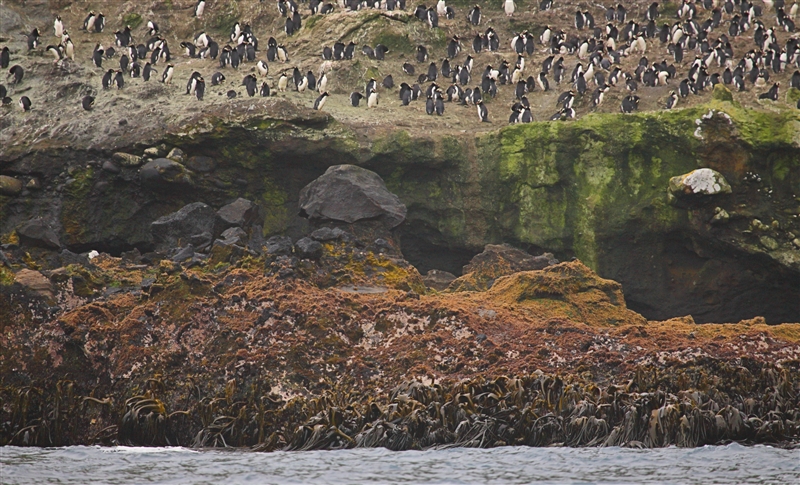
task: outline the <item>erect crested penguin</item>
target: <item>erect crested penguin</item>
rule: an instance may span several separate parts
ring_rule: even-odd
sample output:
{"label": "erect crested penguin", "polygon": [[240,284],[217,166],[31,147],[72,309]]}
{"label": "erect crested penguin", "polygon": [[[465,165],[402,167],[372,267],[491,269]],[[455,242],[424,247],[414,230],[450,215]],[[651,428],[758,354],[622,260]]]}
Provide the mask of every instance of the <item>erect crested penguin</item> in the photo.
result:
{"label": "erect crested penguin", "polygon": [[94,30],[96,33],[100,33],[104,30],[105,24],[105,18],[103,14],[99,13],[95,19],[94,26]]}
{"label": "erect crested penguin", "polygon": [[488,111],[484,104],[482,100],[476,103],[477,110],[479,118],[481,122],[489,122],[488,115]]}
{"label": "erect crested penguin", "polygon": [[263,60],[259,60],[256,65],[257,70],[259,74],[263,77],[267,76],[269,72],[268,64]]}
{"label": "erect crested penguin", "polygon": [[480,24],[481,18],[481,10],[480,6],[476,4],[473,8],[469,11],[468,18],[471,24],[476,26]]}
{"label": "erect crested penguin", "polygon": [[162,75],[162,83],[169,85],[170,84],[173,77],[174,71],[174,67],[172,64],[168,64],[165,69]]}
{"label": "erect crested penguin", "polygon": [[571,108],[574,102],[575,96],[573,91],[569,90],[559,95],[556,105],[560,105],[564,108]]}
{"label": "erect crested penguin", "polygon": [[94,12],[90,11],[84,21],[83,26],[83,30],[89,32],[94,30],[94,25],[96,20],[96,16]]}
{"label": "erect crested penguin", "polygon": [[202,18],[204,11],[206,3],[206,1],[204,0],[198,0],[198,1],[195,6],[194,13],[195,17],[199,18],[198,19]]}
{"label": "erect crested penguin", "polygon": [[678,99],[677,93],[673,90],[671,90],[669,96],[667,99],[665,108],[669,110],[675,107],[677,103]]}
{"label": "erect crested penguin", "polygon": [[515,10],[515,4],[513,0],[505,0],[504,3],[504,9],[506,16],[511,17],[513,14]]}
{"label": "erect crested penguin", "polygon": [[278,91],[281,92],[285,92],[287,88],[289,78],[285,72],[282,72],[279,77],[277,87],[278,85]]}
{"label": "erect crested penguin", "polygon": [[243,78],[242,85],[244,85],[246,89],[248,96],[253,97],[257,90],[257,79],[255,75],[249,74]]}
{"label": "erect crested penguin", "polygon": [[151,74],[154,70],[149,62],[146,62],[142,70],[142,78],[145,82],[149,81]]}
{"label": "erect crested penguin", "polygon": [[352,92],[350,95],[350,101],[352,106],[354,107],[358,107],[361,99],[365,98],[364,97],[361,93],[357,92]]}
{"label": "erect crested penguin", "polygon": [[197,100],[202,101],[204,96],[205,88],[205,83],[203,78],[199,77],[196,81],[195,90],[195,95],[197,99]]}
{"label": "erect crested penguin", "polygon": [[776,82],[766,93],[759,95],[759,99],[768,99],[773,101],[777,101],[779,97],[778,93],[780,82]]}
{"label": "erect crested penguin", "polygon": [[118,90],[122,89],[124,86],[124,76],[122,71],[121,70],[117,70],[114,79],[114,84],[116,85]]}
{"label": "erect crested penguin", "polygon": [[329,95],[327,92],[324,92],[318,96],[315,101],[313,107],[316,110],[321,110],[323,107]]}
{"label": "erect crested penguin", "polygon": [[82,98],[81,104],[83,109],[87,111],[91,111],[92,110],[94,105],[95,99],[92,95],[87,95]]}
{"label": "erect crested penguin", "polygon": [[377,106],[378,104],[378,94],[376,91],[372,90],[373,91],[368,91],[367,100],[367,105],[369,108],[373,108]]}
{"label": "erect crested penguin", "polygon": [[326,91],[328,80],[327,74],[323,72],[317,83],[317,90],[321,93]]}
{"label": "erect crested penguin", "polygon": [[189,95],[194,93],[196,86],[197,79],[201,78],[201,74],[197,71],[193,71],[187,83],[186,90],[185,94]]}
{"label": "erect crested penguin", "polygon": [[269,97],[271,93],[270,91],[270,87],[267,81],[263,81],[260,90],[260,96],[265,97]]}
{"label": "erect crested penguin", "polygon": [[106,73],[103,75],[102,80],[102,86],[105,90],[110,88],[113,81],[114,70],[112,69],[108,69]]}
{"label": "erect crested penguin", "polygon": [[56,16],[55,20],[54,21],[54,36],[59,38],[62,37],[64,29],[62,20],[60,16]]}
{"label": "erect crested penguin", "polygon": [[104,51],[101,44],[97,43],[93,51],[92,60],[95,66],[102,69],[102,64]]}
{"label": "erect crested penguin", "polygon": [[159,29],[158,25],[150,19],[147,24],[148,34],[150,37],[154,36],[158,33]]}
{"label": "erect crested penguin", "polygon": [[640,98],[634,95],[629,95],[622,99],[621,110],[624,113],[630,113],[638,109],[638,105]]}
{"label": "erect crested penguin", "polygon": [[26,112],[30,110],[32,105],[31,100],[26,96],[22,96],[19,101],[19,106],[20,106],[22,110]]}

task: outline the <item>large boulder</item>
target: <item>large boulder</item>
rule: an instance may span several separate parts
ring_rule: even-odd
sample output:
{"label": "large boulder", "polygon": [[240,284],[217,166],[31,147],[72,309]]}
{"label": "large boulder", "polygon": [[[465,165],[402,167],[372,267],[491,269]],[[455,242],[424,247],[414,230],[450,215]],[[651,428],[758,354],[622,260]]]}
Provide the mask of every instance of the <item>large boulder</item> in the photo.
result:
{"label": "large boulder", "polygon": [[10,196],[14,196],[19,194],[23,190],[23,185],[21,181],[13,177],[2,175],[0,175],[0,195]]}
{"label": "large boulder", "polygon": [[539,256],[535,256],[507,244],[497,245],[485,245],[484,251],[472,258],[470,262],[463,267],[463,275],[452,282],[449,286],[450,291],[482,291],[492,287],[495,280],[501,277],[523,271],[530,271],[542,269],[559,262],[549,253],[545,253]]}
{"label": "large boulder", "polygon": [[164,216],[151,223],[151,233],[156,244],[159,249],[167,249],[182,246],[191,241],[193,237],[207,233],[212,235],[212,241],[214,235],[218,234],[220,225],[217,215],[213,208],[202,202],[197,202],[187,205],[175,212]]}
{"label": "large boulder", "polygon": [[246,227],[257,221],[259,213],[258,206],[249,200],[243,198],[239,198],[233,202],[224,206],[217,211],[219,217],[224,228],[235,227]]}
{"label": "large boulder", "polygon": [[164,158],[158,158],[147,163],[142,167],[139,173],[140,180],[143,186],[153,189],[159,189],[174,186],[184,186],[192,184],[191,175],[189,171],[181,164],[175,161]]}
{"label": "large boulder", "polygon": [[27,269],[21,269],[14,277],[15,283],[19,284],[28,291],[34,294],[47,299],[52,299],[54,296],[54,289],[52,284],[48,278],[38,271]]}
{"label": "large boulder", "polygon": [[26,223],[16,230],[22,244],[50,249],[59,249],[61,244],[55,232],[44,219],[38,218]]}
{"label": "large boulder", "polygon": [[399,198],[387,189],[382,179],[374,172],[352,165],[338,165],[331,167],[322,175],[301,190],[299,200],[301,215],[317,221],[334,221],[352,223],[364,220],[379,220],[391,229],[406,220],[406,206],[400,202]]}
{"label": "large boulder", "polygon": [[705,197],[721,194],[730,194],[733,189],[721,173],[709,168],[701,168],[682,175],[671,178],[669,182],[669,200],[674,203],[679,202],[688,202],[701,199]]}

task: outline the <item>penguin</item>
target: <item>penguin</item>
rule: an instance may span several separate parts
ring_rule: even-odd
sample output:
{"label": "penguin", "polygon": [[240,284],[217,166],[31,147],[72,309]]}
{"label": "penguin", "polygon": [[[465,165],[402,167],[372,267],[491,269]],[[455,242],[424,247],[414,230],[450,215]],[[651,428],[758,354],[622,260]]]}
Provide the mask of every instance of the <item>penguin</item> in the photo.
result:
{"label": "penguin", "polygon": [[151,64],[148,62],[146,62],[143,68],[142,73],[142,78],[145,82],[149,81],[151,74],[154,70],[152,68]]}
{"label": "penguin", "polygon": [[257,79],[255,75],[249,74],[243,78],[242,85],[244,85],[247,93],[249,97],[253,97],[257,90]]}
{"label": "penguin", "polygon": [[481,10],[480,6],[476,4],[469,12],[468,17],[469,22],[475,26],[479,26],[481,19]]}
{"label": "penguin", "polygon": [[678,96],[674,90],[670,92],[669,96],[667,99],[665,109],[669,110],[674,108],[676,105],[678,100]]}
{"label": "penguin", "polygon": [[439,17],[437,11],[433,8],[429,8],[426,13],[427,23],[431,29],[438,28],[438,23]]}
{"label": "penguin", "polygon": [[83,25],[83,30],[89,32],[94,30],[94,24],[96,20],[96,16],[94,12],[92,11],[91,10],[85,19]]}
{"label": "penguin", "polygon": [[640,98],[634,95],[629,95],[622,99],[621,110],[624,113],[630,113],[638,109],[638,105]]}
{"label": "penguin", "polygon": [[296,84],[296,89],[299,93],[303,93],[308,88],[309,82],[308,78],[305,76],[300,77],[300,82]]}
{"label": "penguin", "polygon": [[316,87],[317,91],[321,93],[326,91],[327,89],[328,79],[326,73],[323,72],[317,83]]}
{"label": "penguin", "polygon": [[7,94],[7,89],[4,85],[0,84],[0,99],[5,98]]}
{"label": "penguin", "polygon": [[423,45],[419,45],[417,46],[417,50],[416,57],[418,62],[421,63],[427,62],[428,58],[428,53],[426,47],[422,46]]}
{"label": "penguin", "polygon": [[372,108],[377,107],[378,103],[378,94],[377,92],[373,90],[374,91],[368,91],[367,100],[367,104],[368,108]]}
{"label": "penguin", "polygon": [[106,73],[103,75],[102,80],[102,85],[103,89],[108,89],[110,88],[113,81],[114,70],[112,69],[108,69]]}
{"label": "penguin", "polygon": [[318,96],[315,101],[313,105],[313,109],[317,110],[321,110],[324,106],[329,95],[327,92],[324,92]]}
{"label": "penguin", "polygon": [[228,98],[228,99],[232,99],[236,98],[237,94],[235,90],[229,90],[226,94]]}
{"label": "penguin", "polygon": [[267,76],[269,72],[268,64],[264,61],[263,60],[259,60],[256,65],[257,70],[259,74],[263,77]]}
{"label": "penguin", "polygon": [[352,60],[354,55],[356,45],[357,45],[355,42],[351,41],[345,48],[343,54],[343,58],[346,60]]}
{"label": "penguin", "polygon": [[104,30],[105,24],[105,18],[103,14],[99,13],[95,19],[94,26],[94,30],[96,33],[100,33]]}
{"label": "penguin", "polygon": [[21,109],[25,112],[30,111],[30,110],[32,106],[31,100],[26,96],[22,96],[19,101],[19,105]]}
{"label": "penguin", "polygon": [[195,90],[195,94],[196,98],[198,101],[202,101],[204,96],[205,88],[205,83],[203,78],[201,77],[200,77],[196,79]]}
{"label": "penguin", "polygon": [[366,83],[365,88],[365,92],[369,94],[367,95],[368,97],[370,92],[376,91],[377,87],[377,81],[373,78],[372,78]]}
{"label": "penguin", "polygon": [[81,104],[83,109],[87,111],[91,111],[92,110],[94,105],[95,99],[93,96],[87,95],[82,98]]}
{"label": "penguin", "polygon": [[170,84],[173,77],[174,71],[174,67],[172,64],[168,64],[165,69],[162,75],[162,83],[168,85]]}
{"label": "penguin", "polygon": [[426,114],[431,115],[434,113],[435,109],[435,104],[434,100],[432,96],[428,96],[426,100]]}
{"label": "penguin", "polygon": [[778,90],[779,90],[780,82],[776,82],[766,93],[759,95],[758,99],[768,99],[773,101],[777,101],[779,97]]}
{"label": "penguin", "polygon": [[211,85],[214,86],[221,84],[225,79],[225,76],[220,72],[216,72],[212,75],[211,80]]}
{"label": "penguin", "polygon": [[130,61],[127,55],[123,54],[120,58],[119,64],[120,68],[121,71],[126,72],[128,71],[129,63]]}
{"label": "penguin", "polygon": [[438,70],[437,66],[435,62],[433,62],[429,65],[428,72],[426,77],[426,81],[436,81],[436,80],[438,76]]}
{"label": "penguin", "polygon": [[444,113],[445,108],[444,104],[444,100],[443,100],[441,95],[437,94],[435,100],[435,111],[438,116],[442,116]]}
{"label": "penguin", "polygon": [[2,98],[1,102],[3,107],[10,107],[10,106],[12,102],[13,101],[11,97],[6,96]]}
{"label": "penguin", "polygon": [[4,69],[8,68],[8,67],[10,63],[10,52],[7,46],[4,46],[2,50],[1,52],[0,50],[0,68]]}
{"label": "penguin", "polygon": [[104,50],[104,55],[106,59],[110,59],[114,57],[116,53],[116,51],[113,46],[109,46],[108,48]]}
{"label": "penguin", "polygon": [[150,37],[154,36],[159,33],[159,28],[157,24],[151,20],[149,20],[147,24],[148,34]]}
{"label": "penguin", "polygon": [[202,75],[197,71],[193,71],[187,83],[186,90],[185,94],[189,95],[194,93],[196,86],[196,82]]}
{"label": "penguin", "polygon": [[34,28],[30,34],[26,34],[28,47],[28,51],[35,49],[40,45],[39,40],[40,35],[38,29]]}
{"label": "penguin", "polygon": [[361,93],[357,92],[352,92],[350,95],[350,101],[352,106],[354,107],[358,107],[361,99],[365,98],[364,97]]}
{"label": "penguin", "polygon": [[271,93],[271,91],[268,82],[264,81],[261,86],[259,92],[260,96],[265,97],[269,97]]}
{"label": "penguin", "polygon": [[282,45],[278,45],[276,48],[276,54],[278,59],[281,63],[285,63],[289,61],[289,57],[285,47]]}
{"label": "penguin", "polygon": [[515,10],[515,4],[513,0],[505,0],[504,3],[504,10],[507,17],[512,17]]}
{"label": "penguin", "polygon": [[571,90],[563,93],[558,97],[556,105],[560,105],[564,108],[571,108],[574,102],[575,97],[574,92]]}
{"label": "penguin", "polygon": [[102,64],[104,51],[101,45],[99,43],[95,46],[92,57],[92,60],[95,66],[102,69]]}
{"label": "penguin", "polygon": [[387,89],[391,89],[394,87],[394,83],[393,78],[391,74],[388,74],[381,83],[383,87]]}
{"label": "penguin", "polygon": [[452,59],[456,57],[461,50],[460,39],[458,35],[454,35],[451,39],[448,44],[447,49],[447,54],[448,58]]}
{"label": "penguin", "polygon": [[198,0],[198,1],[195,6],[194,11],[194,16],[199,19],[202,19],[206,3],[206,1],[204,0]]}
{"label": "penguin", "polygon": [[136,78],[140,76],[141,71],[141,67],[139,63],[138,62],[134,62],[130,67],[130,71],[129,71],[132,78]]}
{"label": "penguin", "polygon": [[595,89],[592,98],[592,105],[595,107],[599,106],[603,101],[605,93],[610,89],[607,85],[604,85]]}
{"label": "penguin", "polygon": [[114,79],[114,83],[119,91],[120,90],[124,87],[124,76],[122,71],[121,70],[117,70]]}
{"label": "penguin", "polygon": [[54,59],[53,63],[58,63],[62,58],[63,57],[63,53],[61,49],[63,49],[60,45],[57,47],[53,45],[48,45],[45,50],[50,53],[53,57]]}
{"label": "penguin", "polygon": [[539,75],[537,79],[537,84],[538,82],[539,86],[542,91],[548,91],[549,89],[549,82],[546,76],[546,72],[542,71]]}
{"label": "penguin", "polygon": [[476,104],[478,115],[481,122],[489,122],[488,117],[488,111],[482,101],[478,101]]}
{"label": "penguin", "polygon": [[289,79],[285,72],[282,72],[278,80],[278,91],[281,92],[285,92],[287,88]]}
{"label": "penguin", "polygon": [[53,26],[54,30],[54,36],[59,38],[62,37],[64,30],[63,24],[62,20],[60,16],[56,16]]}

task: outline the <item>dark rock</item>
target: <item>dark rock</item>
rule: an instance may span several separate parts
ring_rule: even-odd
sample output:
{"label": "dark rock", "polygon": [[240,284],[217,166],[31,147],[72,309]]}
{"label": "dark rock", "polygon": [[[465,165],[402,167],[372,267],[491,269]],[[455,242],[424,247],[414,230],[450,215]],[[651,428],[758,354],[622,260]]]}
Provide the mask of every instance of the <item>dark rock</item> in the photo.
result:
{"label": "dark rock", "polygon": [[105,161],[102,166],[102,169],[108,173],[117,174],[121,172],[121,169],[111,161]]}
{"label": "dark rock", "polygon": [[311,259],[315,260],[321,258],[323,251],[323,247],[321,243],[308,237],[304,237],[296,242],[295,245],[298,257],[305,259]]}
{"label": "dark rock", "polygon": [[227,229],[221,233],[221,237],[226,243],[231,244],[235,244],[244,245],[244,243],[248,238],[247,232],[239,227],[234,227]]}
{"label": "dark rock", "polygon": [[406,216],[406,209],[397,196],[388,191],[382,179],[374,172],[352,165],[339,165],[331,167],[322,175],[301,190],[299,200],[301,215],[317,221],[337,221],[352,223],[363,220],[379,220],[389,227],[394,227],[402,223]]}
{"label": "dark rock", "polygon": [[162,260],[165,258],[164,254],[159,252],[148,252],[140,256],[140,261],[145,264],[152,265],[158,264]]}
{"label": "dark rock", "polygon": [[19,180],[13,177],[2,175],[0,175],[0,195],[11,196],[17,195],[22,191],[23,187],[23,183]]}
{"label": "dark rock", "polygon": [[233,202],[222,207],[217,213],[225,228],[237,226],[242,227],[247,227],[258,219],[258,206],[247,199],[239,198]]}
{"label": "dark rock", "polygon": [[210,231],[205,231],[201,233],[190,236],[190,243],[198,250],[202,250],[213,242],[213,238]]}
{"label": "dark rock", "polygon": [[67,249],[63,249],[59,255],[60,260],[62,265],[65,266],[74,264],[84,266],[89,266],[91,265],[90,261],[88,257],[84,255],[78,254],[72,252]]}
{"label": "dark rock", "polygon": [[202,156],[192,156],[187,160],[186,165],[190,170],[200,173],[205,173],[212,172],[216,167],[216,163],[214,159],[210,157]]}
{"label": "dark rock", "polygon": [[52,284],[48,278],[38,271],[27,269],[23,269],[15,274],[15,282],[27,290],[34,294],[47,299],[52,299],[54,296],[54,289]]}
{"label": "dark rock", "polygon": [[121,258],[122,262],[132,264],[139,264],[142,260],[142,256],[140,252],[136,247],[133,250],[121,253]]}
{"label": "dark rock", "polygon": [[185,153],[179,148],[174,148],[167,154],[166,158],[180,163],[184,162],[186,157]]}
{"label": "dark rock", "polygon": [[176,212],[162,217],[151,223],[151,232],[158,247],[165,249],[173,248],[190,241],[193,236],[200,235],[204,233],[215,234],[218,223],[216,212],[207,204],[199,202],[186,205]]}
{"label": "dark rock", "polygon": [[195,252],[192,244],[188,244],[188,245],[178,250],[176,254],[175,254],[170,258],[172,262],[181,263],[192,258]]}
{"label": "dark rock", "polygon": [[121,152],[117,152],[112,155],[112,160],[116,162],[120,165],[127,167],[136,167],[142,164],[142,157],[134,155]]}
{"label": "dark rock", "polygon": [[25,224],[17,230],[21,243],[32,246],[55,249],[61,248],[61,244],[56,234],[43,219],[39,218],[32,220]]}
{"label": "dark rock", "polygon": [[155,283],[155,278],[144,278],[141,280],[140,287],[141,289],[146,291],[147,290]]}
{"label": "dark rock", "polygon": [[159,158],[145,164],[140,170],[139,175],[141,183],[146,187],[153,189],[159,189],[173,186],[192,185],[190,173],[184,166],[177,162],[166,158]]}
{"label": "dark rock", "polygon": [[351,235],[347,232],[339,228],[322,227],[314,231],[310,235],[310,237],[315,240],[322,242],[337,240],[347,241],[351,239]]}
{"label": "dark rock", "polygon": [[293,247],[291,238],[284,236],[273,236],[266,241],[266,252],[270,255],[278,255],[287,256],[292,254]]}
{"label": "dark rock", "polygon": [[432,269],[423,277],[423,281],[426,287],[439,291],[445,290],[457,277],[451,273],[444,271]]}
{"label": "dark rock", "polygon": [[495,280],[500,277],[523,271],[540,270],[559,262],[549,252],[539,256],[533,256],[524,251],[513,247],[507,244],[497,245],[485,245],[484,251],[472,258],[471,262],[463,267],[463,275],[452,282],[448,289],[455,291],[482,291],[492,287]]}

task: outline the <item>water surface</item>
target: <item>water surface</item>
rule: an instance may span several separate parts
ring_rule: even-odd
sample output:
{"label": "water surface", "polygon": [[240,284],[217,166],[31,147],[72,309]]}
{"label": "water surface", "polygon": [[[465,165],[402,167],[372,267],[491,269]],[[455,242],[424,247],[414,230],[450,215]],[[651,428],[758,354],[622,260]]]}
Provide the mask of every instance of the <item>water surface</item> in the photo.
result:
{"label": "water surface", "polygon": [[220,485],[253,484],[378,484],[408,483],[425,484],[745,484],[800,485],[800,450],[785,450],[762,446],[748,447],[734,445],[685,449],[674,448],[647,450],[612,448],[545,448],[511,447],[488,449],[455,449],[431,451],[392,452],[384,449],[367,449],[332,451],[263,453],[219,450],[197,451],[183,448],[97,447],[74,447],[45,449],[10,447],[0,448],[0,482],[5,485],[50,483],[59,484],[203,484]]}

